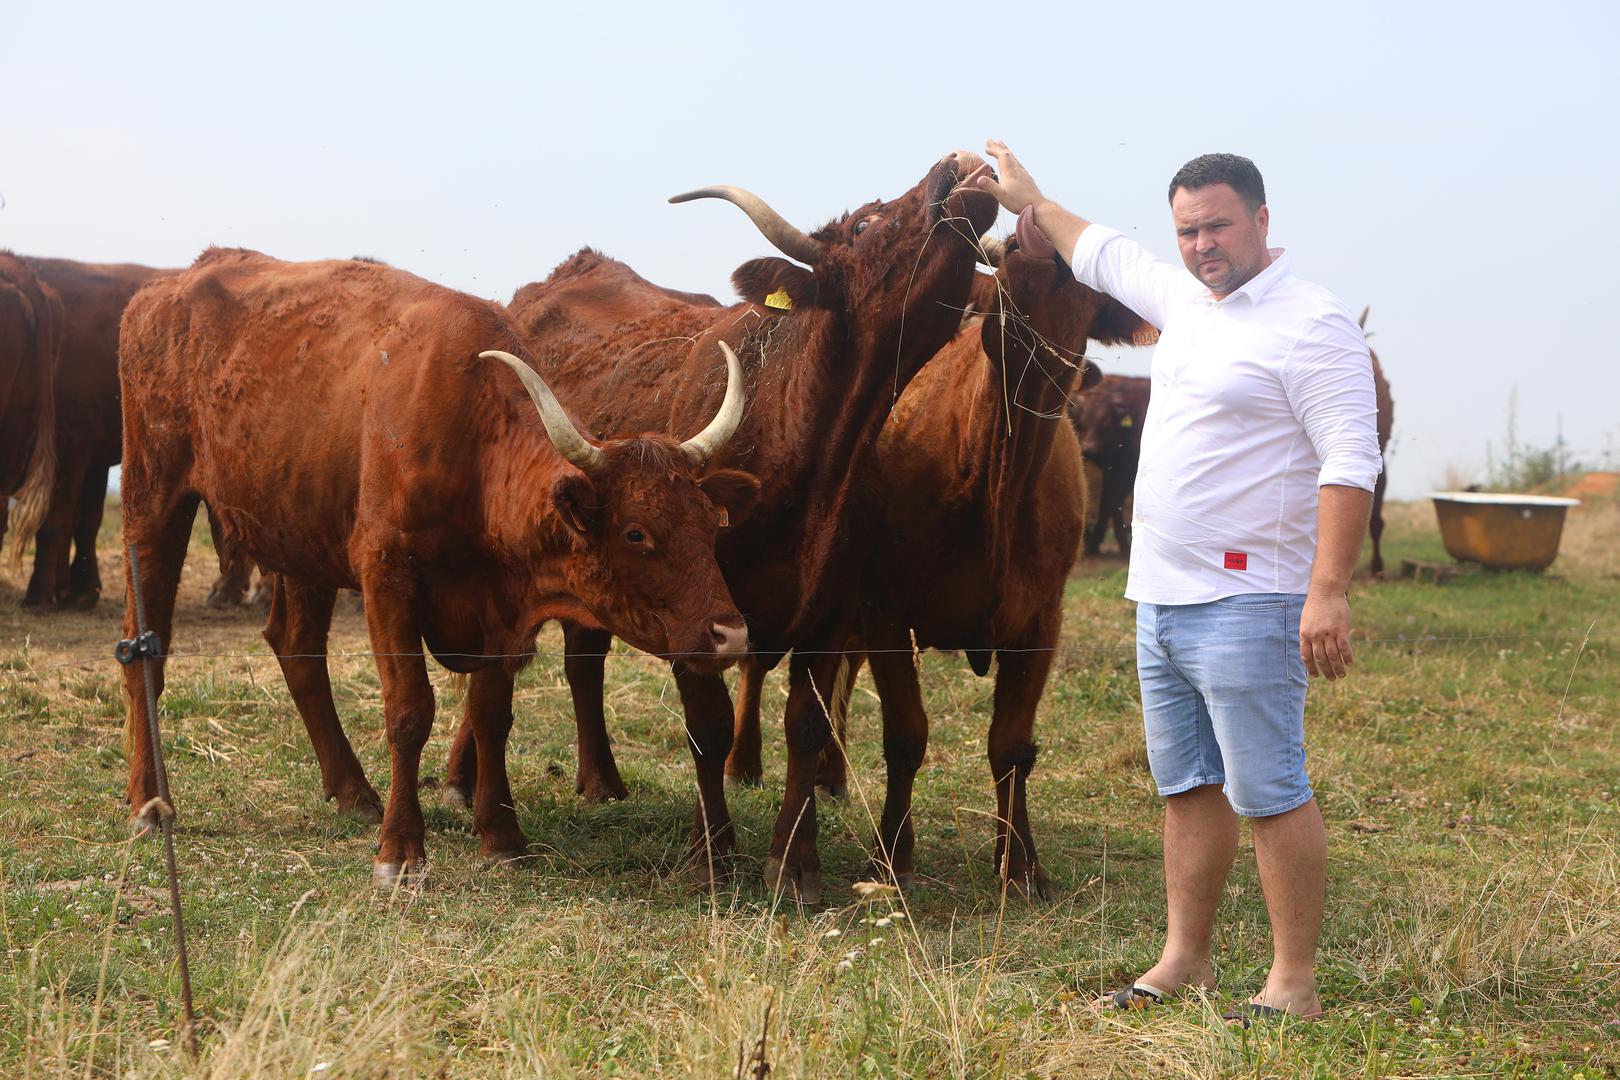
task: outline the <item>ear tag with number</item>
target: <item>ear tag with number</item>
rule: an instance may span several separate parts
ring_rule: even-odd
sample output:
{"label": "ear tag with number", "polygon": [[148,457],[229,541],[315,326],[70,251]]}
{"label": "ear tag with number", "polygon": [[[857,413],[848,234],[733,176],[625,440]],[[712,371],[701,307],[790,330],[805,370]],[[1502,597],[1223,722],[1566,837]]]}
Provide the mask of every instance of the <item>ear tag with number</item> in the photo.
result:
{"label": "ear tag with number", "polygon": [[722,507],[720,510],[719,525],[723,528],[729,526],[729,513],[727,509]]}
{"label": "ear tag with number", "polygon": [[793,303],[785,287],[781,287],[764,298],[764,306],[786,311],[792,309]]}

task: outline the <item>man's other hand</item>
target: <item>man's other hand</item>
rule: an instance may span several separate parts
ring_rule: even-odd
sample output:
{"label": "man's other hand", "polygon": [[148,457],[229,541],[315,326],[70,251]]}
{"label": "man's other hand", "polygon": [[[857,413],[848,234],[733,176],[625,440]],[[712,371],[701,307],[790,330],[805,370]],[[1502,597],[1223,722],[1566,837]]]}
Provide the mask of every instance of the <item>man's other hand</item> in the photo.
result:
{"label": "man's other hand", "polygon": [[1300,625],[1300,653],[1310,677],[1324,677],[1329,680],[1346,677],[1353,660],[1349,634],[1350,621],[1348,600],[1345,594],[1323,594],[1313,591],[1307,594]]}

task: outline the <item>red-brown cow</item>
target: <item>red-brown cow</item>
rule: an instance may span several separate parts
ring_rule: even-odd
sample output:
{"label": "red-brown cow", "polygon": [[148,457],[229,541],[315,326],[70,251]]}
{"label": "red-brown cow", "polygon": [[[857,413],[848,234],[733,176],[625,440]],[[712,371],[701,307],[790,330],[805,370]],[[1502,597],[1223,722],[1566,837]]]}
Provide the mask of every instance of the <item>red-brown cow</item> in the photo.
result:
{"label": "red-brown cow", "polygon": [[173,272],[132,264],[94,264],[54,258],[24,257],[36,275],[60,295],[64,309],[64,330],[55,386],[57,476],[47,516],[37,536],[34,568],[24,600],[24,606],[87,609],[95,606],[102,588],[95,546],[103,515],[109,469],[119,463],[122,450],[118,374],[119,320],[130,297],[146,282]]}
{"label": "red-brown cow", "polygon": [[[1385,453],[1392,434],[1393,416],[1393,402],[1389,385],[1376,354],[1369,346],[1375,388],[1377,437],[1381,455]],[[1384,527],[1382,508],[1386,492],[1388,475],[1386,458],[1376,482],[1369,526],[1369,532],[1373,549],[1370,570],[1375,575],[1383,575],[1384,565],[1381,550],[1381,538]],[[1359,324],[1364,329],[1371,306],[1367,306],[1360,315]]]}
{"label": "red-brown cow", "polygon": [[1102,542],[1111,526],[1122,553],[1129,556],[1132,495],[1140,456],[1141,437],[1150,397],[1149,378],[1108,375],[1075,397],[1068,414],[1080,441],[1087,483],[1087,496],[1083,553],[1089,556],[1099,555]]}
{"label": "red-brown cow", "polygon": [[[39,280],[26,263],[8,251],[0,250],[0,545],[11,527],[14,562],[20,566],[24,548],[43,524],[53,489],[56,469],[54,384],[63,327],[63,308],[57,293]],[[18,504],[14,519],[8,513],[8,498],[16,497]]]}
{"label": "red-brown cow", "polygon": [[[1072,390],[1098,377],[1084,364],[1085,343],[1122,344],[1151,331],[1135,313],[1079,283],[1055,254],[1038,257],[985,241],[1002,265],[974,309],[987,314],[971,321],[907,387],[878,443],[880,528],[862,582],[860,634],[881,700],[888,783],[875,856],[906,887],[914,876],[911,796],[914,778],[926,752],[929,725],[914,659],[914,648],[963,649],[980,676],[996,661],[994,703],[987,750],[997,797],[995,867],[1014,886],[1045,897],[1050,891],[1030,829],[1024,786],[1036,758],[1033,725],[1060,636],[1062,593],[1081,538],[1083,486],[1079,446],[1063,415]],[[729,776],[748,782],[759,778],[758,667],[746,661]],[[843,786],[844,758],[829,747],[823,780],[834,792]],[[857,658],[838,691],[834,716],[844,716]]]}
{"label": "red-brown cow", "polygon": [[[822,702],[830,695],[854,614],[849,585],[863,560],[871,522],[862,494],[880,430],[898,393],[955,331],[969,296],[980,235],[997,213],[995,202],[961,182],[986,166],[975,154],[947,155],[911,190],[896,200],[871,202],[807,237],[749,192],[717,187],[683,197],[724,197],[745,210],[777,248],[806,266],[777,258],[753,259],[732,276],[744,303],[721,309],[650,285],[623,266],[586,251],[566,262],[545,282],[520,290],[513,305],[541,360],[540,369],[580,407],[591,430],[688,423],[716,400],[714,341],[732,340],[747,362],[750,410],[724,458],[755,471],[762,483],[761,505],[744,524],[723,534],[718,552],[727,581],[748,619],[751,644],[768,667],[793,649],[786,723],[789,748],[788,784],[766,863],[766,881],[815,902],[820,894],[814,795],[816,760],[830,732]],[[699,780],[699,795],[691,836],[692,871],[700,881],[736,846],[722,775],[734,724],[730,699],[722,678],[675,667]],[[566,667],[580,727],[580,787],[589,793],[621,794],[624,789],[607,745],[602,709],[604,632],[569,630]],[[479,773],[463,733],[451,755],[447,794],[471,792]]]}
{"label": "red-brown cow", "polygon": [[[337,722],[323,653],[336,588],[360,588],[381,680],[393,773],[374,874],[380,886],[418,879],[424,869],[423,824],[417,793],[419,758],[435,713],[423,645],[447,668],[471,674],[465,716],[474,731],[481,776],[475,819],[485,853],[506,857],[525,850],[504,770],[513,678],[544,620],[562,617],[713,672],[743,652],[747,634],[714,560],[715,537],[728,516],[741,519],[758,495],[755,478],[734,470],[704,471],[742,417],[742,374],[734,357],[725,357],[724,402],[709,427],[684,443],[656,435],[593,444],[581,436],[538,375],[514,356],[521,339],[503,308],[365,261],[285,263],[251,251],[210,249],[188,271],[142,290],[124,316],[121,374],[125,407],[124,531],[137,548],[150,628],[167,640],[178,579],[196,507],[205,499],[227,544],[281,574],[267,631],[317,751],[328,795],[359,808],[377,802]],[[126,669],[131,805],[140,816],[156,792],[141,672],[134,664]],[[124,627],[133,636],[136,616],[132,591]]]}

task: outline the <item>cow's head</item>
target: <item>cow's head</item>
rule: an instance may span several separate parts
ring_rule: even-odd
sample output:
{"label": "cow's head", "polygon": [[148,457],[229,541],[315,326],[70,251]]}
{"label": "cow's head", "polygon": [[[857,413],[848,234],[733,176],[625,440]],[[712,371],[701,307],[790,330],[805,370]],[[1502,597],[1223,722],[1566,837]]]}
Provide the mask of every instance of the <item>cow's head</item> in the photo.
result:
{"label": "cow's head", "polygon": [[[974,308],[987,314],[981,329],[981,340],[990,359],[999,365],[1007,356],[1026,356],[1034,349],[1039,361],[1082,364],[1087,341],[1107,346],[1152,344],[1158,332],[1137,314],[1118,301],[1077,281],[1067,263],[1055,254],[1026,255],[1016,236],[1001,240],[984,239],[983,246],[988,261],[997,268],[992,283],[975,289]],[[1093,365],[1085,364],[1077,390],[1089,389],[1101,377]]]}
{"label": "cow's head", "polygon": [[993,223],[998,209],[994,198],[966,182],[989,168],[977,154],[958,151],[939,160],[913,188],[894,200],[870,202],[807,236],[752,193],[733,187],[704,188],[672,199],[723,198],[742,208],[772,243],[791,259],[761,258],[742,264],[732,281],[743,298],[780,310],[815,326],[847,361],[857,363],[880,357],[903,380],[953,335],[967,299],[980,234]]}
{"label": "cow's head", "polygon": [[732,469],[710,469],[709,464],[735,430],[743,413],[743,376],[735,354],[723,343],[728,373],[727,392],[718,414],[704,431],[683,442],[658,434],[593,443],[580,434],[537,373],[516,357],[496,351],[482,354],[502,361],[519,376],[534,403],[553,445],[570,465],[551,484],[544,526],[566,537],[574,556],[565,561],[563,574],[567,589],[604,627],[633,646],[708,671],[719,671],[746,653],[747,629],[716,564],[715,549],[719,530],[739,521],[757,502],[760,484],[752,474]]}

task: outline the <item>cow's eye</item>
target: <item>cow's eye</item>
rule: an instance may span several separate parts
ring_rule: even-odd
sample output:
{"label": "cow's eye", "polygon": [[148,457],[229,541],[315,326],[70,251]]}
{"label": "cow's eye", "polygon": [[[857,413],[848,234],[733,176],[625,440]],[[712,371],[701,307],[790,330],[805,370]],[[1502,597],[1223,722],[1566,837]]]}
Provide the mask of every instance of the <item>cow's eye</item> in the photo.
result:
{"label": "cow's eye", "polygon": [[626,540],[633,544],[641,544],[645,542],[645,533],[639,528],[632,527],[626,531],[625,536]]}
{"label": "cow's eye", "polygon": [[860,235],[867,229],[870,224],[870,220],[864,219],[857,222],[853,229],[854,235]]}

